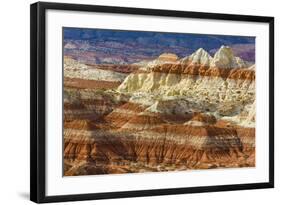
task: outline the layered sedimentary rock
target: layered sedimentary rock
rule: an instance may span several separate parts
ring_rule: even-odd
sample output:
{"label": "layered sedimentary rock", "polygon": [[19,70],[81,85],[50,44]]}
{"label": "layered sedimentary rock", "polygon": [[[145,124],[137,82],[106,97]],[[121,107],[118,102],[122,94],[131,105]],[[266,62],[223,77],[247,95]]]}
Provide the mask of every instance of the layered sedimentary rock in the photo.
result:
{"label": "layered sedimentary rock", "polygon": [[105,92],[98,90],[94,89],[90,89],[64,88],[64,120],[68,121],[78,119],[90,119],[94,120],[101,119],[107,114],[111,112],[117,107],[127,100],[127,98],[121,95],[114,95],[110,92]]}
{"label": "layered sedimentary rock", "polygon": [[115,109],[109,114],[106,116],[105,117],[106,122],[111,125],[117,127],[115,128],[120,128],[137,115],[145,110],[145,106],[138,104],[128,102]]}
{"label": "layered sedimentary rock", "polygon": [[95,83],[88,88],[82,85],[78,88],[71,87],[71,83],[68,84],[69,88],[65,89],[64,106],[64,161],[65,175],[76,175],[162,171],[232,167],[251,167],[255,165],[255,67],[234,56],[230,47],[222,46],[213,57],[203,49],[199,49],[191,55],[180,60],[175,54],[166,53],[151,61],[138,63],[139,69],[132,72],[115,88],[105,83],[102,91]]}
{"label": "layered sedimentary rock", "polygon": [[[109,131],[101,130],[95,126],[86,124],[79,128],[75,127],[65,130],[65,158],[68,164],[75,164],[80,161],[92,168],[93,172],[88,172],[85,174],[98,174],[101,169],[105,173],[111,173],[110,169],[121,169],[125,172],[156,171],[163,171],[187,169],[194,169],[224,167],[233,167],[254,166],[254,160],[254,147],[253,133],[240,128],[221,128],[214,126],[167,125],[162,125],[152,128],[147,128],[140,131],[136,131],[133,126],[134,132],[128,132],[128,130],[114,130]],[[75,168],[66,172],[67,175],[78,175],[81,171],[81,167],[77,166]],[[117,171],[112,171],[112,173],[120,173]],[[83,128],[83,132],[77,130]]]}
{"label": "layered sedimentary rock", "polygon": [[91,80],[98,80],[114,82],[122,82],[127,75],[123,73],[113,71],[109,70],[105,70],[96,68],[95,67],[86,65],[69,57],[64,57],[64,77],[73,78],[77,78]]}
{"label": "layered sedimentary rock", "polygon": [[[173,64],[169,63],[168,64],[156,65],[146,72],[142,71],[133,73],[128,76],[118,88],[118,91],[124,93],[138,93],[142,98],[149,93],[153,96],[157,96],[156,99],[147,98],[149,102],[158,102],[160,95],[163,102],[169,97],[174,100],[185,100],[189,102],[183,110],[188,110],[192,107],[190,104],[194,103],[196,108],[200,111],[210,112],[216,116],[234,116],[241,112],[254,102],[255,94],[255,70],[253,67],[245,68],[247,64],[233,55],[229,47],[223,47],[215,54],[214,59],[204,50],[200,49],[188,57]],[[240,68],[232,68],[234,66]]]}

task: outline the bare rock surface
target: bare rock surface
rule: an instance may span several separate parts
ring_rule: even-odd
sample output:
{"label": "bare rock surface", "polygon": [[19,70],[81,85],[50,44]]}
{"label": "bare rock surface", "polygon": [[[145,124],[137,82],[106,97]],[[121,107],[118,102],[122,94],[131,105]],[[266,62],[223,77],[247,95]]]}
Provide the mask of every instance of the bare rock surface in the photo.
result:
{"label": "bare rock surface", "polygon": [[199,49],[189,56],[179,59],[177,55],[169,53],[164,53],[154,60],[144,61],[134,64],[132,68],[126,65],[126,72],[119,72],[117,67],[99,65],[96,69],[71,59],[65,59],[64,116],[64,175],[81,175],[104,174],[168,171],[198,169],[255,167],[255,116],[256,112],[255,89],[255,65],[251,65],[234,55],[231,47],[223,46],[212,56],[203,49]]}

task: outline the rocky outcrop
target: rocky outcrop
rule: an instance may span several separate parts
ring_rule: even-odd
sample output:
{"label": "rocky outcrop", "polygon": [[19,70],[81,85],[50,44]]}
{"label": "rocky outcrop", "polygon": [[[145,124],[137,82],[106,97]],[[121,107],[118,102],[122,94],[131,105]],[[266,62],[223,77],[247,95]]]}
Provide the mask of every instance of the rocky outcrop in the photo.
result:
{"label": "rocky outcrop", "polygon": [[208,54],[210,53],[206,52],[203,48],[201,48],[199,49],[195,52],[189,56],[182,59],[181,62],[184,64],[189,63],[194,64],[198,64],[204,66],[209,67],[211,62],[213,61],[213,58]]}
{"label": "rocky outcrop", "polygon": [[[131,100],[135,102],[138,99],[134,93],[138,93],[143,102],[147,98],[147,103],[151,105],[149,109],[153,112],[162,105],[167,104],[166,110],[172,111],[174,106],[180,110],[187,112],[207,112],[219,118],[224,117],[229,117],[228,119],[241,125],[252,124],[246,123],[247,119],[237,116],[244,109],[253,103],[255,96],[255,70],[252,65],[249,69],[243,67],[248,65],[237,57],[235,57],[229,47],[222,46],[218,51],[213,58],[203,49],[198,50],[190,56],[175,63],[155,65],[145,71],[143,70],[130,74],[117,89],[121,93],[127,93],[132,96]],[[175,101],[189,102],[181,105],[175,106]]]}
{"label": "rocky outcrop", "polygon": [[233,52],[231,48],[227,46],[222,46],[215,54],[210,65],[212,67],[224,68],[228,69],[235,68],[244,68],[248,67],[247,63],[242,60],[241,58],[234,56]]}
{"label": "rocky outcrop", "polygon": [[170,85],[178,84],[180,80],[189,78],[208,77],[213,78],[219,77],[225,79],[244,80],[255,81],[255,70],[253,65],[249,67],[247,63],[242,60],[238,57],[233,56],[231,49],[223,46],[215,55],[213,59],[204,49],[199,49],[191,55],[176,62],[175,57],[173,61],[167,61],[159,60],[161,56],[157,59],[148,63],[138,71],[128,76],[123,82],[119,89],[119,90],[126,91],[126,86],[130,86],[131,81],[138,81],[134,83],[142,84],[148,82],[148,78],[152,75],[153,80],[160,83]]}
{"label": "rocky outcrop", "polygon": [[[234,56],[234,54],[232,50],[229,46],[224,46],[224,45],[214,54],[214,58],[206,51],[202,48],[200,48],[190,55],[180,59],[175,54],[167,53],[162,54],[156,59],[155,60],[140,64],[143,67],[139,69],[142,70],[150,71],[151,67],[158,66],[156,65],[160,66],[164,64],[181,65],[191,65],[196,66],[200,65],[201,67],[225,69],[231,69],[235,68],[237,69],[244,68],[248,68],[251,64],[247,62],[236,56]],[[173,69],[171,69],[170,72],[173,72]]]}

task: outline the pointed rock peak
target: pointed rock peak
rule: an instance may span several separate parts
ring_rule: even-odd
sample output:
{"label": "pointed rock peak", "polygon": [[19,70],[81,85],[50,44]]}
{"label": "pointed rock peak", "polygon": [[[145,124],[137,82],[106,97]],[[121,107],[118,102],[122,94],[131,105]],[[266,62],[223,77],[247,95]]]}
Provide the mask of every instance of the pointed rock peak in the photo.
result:
{"label": "pointed rock peak", "polygon": [[228,58],[232,58],[234,57],[233,53],[232,48],[228,47],[230,46],[224,46],[223,44],[217,52],[216,52],[214,57],[219,57],[223,56],[222,57],[224,56]]}
{"label": "pointed rock peak", "polygon": [[209,53],[205,50],[202,48],[200,48],[194,52],[191,56],[192,57],[196,57],[205,58],[206,57],[210,59],[211,57]]}
{"label": "pointed rock peak", "polygon": [[205,55],[209,55],[207,51],[206,51],[202,48],[197,49],[194,53],[195,54]]}
{"label": "pointed rock peak", "polygon": [[224,46],[224,45],[220,47],[220,48],[215,54],[213,59],[211,63],[211,67],[228,68],[228,69],[235,68],[243,68],[247,66],[246,64],[241,58],[237,57],[234,56],[232,48],[228,47],[230,46]]}
{"label": "pointed rock peak", "polygon": [[212,59],[212,58],[207,51],[206,51],[202,48],[200,48],[197,50],[186,59],[188,61],[194,64],[200,64],[202,65],[209,66]]}
{"label": "pointed rock peak", "polygon": [[161,54],[158,58],[158,60],[164,61],[168,61],[175,62],[178,60],[178,56],[176,54],[170,53],[165,53]]}

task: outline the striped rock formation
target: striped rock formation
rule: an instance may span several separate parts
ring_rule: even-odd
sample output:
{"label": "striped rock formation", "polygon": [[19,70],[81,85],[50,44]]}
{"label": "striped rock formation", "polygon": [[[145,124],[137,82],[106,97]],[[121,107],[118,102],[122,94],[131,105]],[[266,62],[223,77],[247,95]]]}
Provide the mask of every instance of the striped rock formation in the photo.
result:
{"label": "striped rock formation", "polygon": [[[252,65],[248,70],[247,64],[239,58],[234,56],[229,47],[222,46],[218,51],[213,58],[201,48],[190,56],[175,63],[168,63],[160,65],[156,65],[148,71],[141,70],[137,72],[130,74],[117,89],[120,93],[127,93],[132,95],[132,100],[136,99],[135,92],[139,95],[141,99],[145,98],[150,102],[159,101],[159,96],[161,100],[170,99],[174,100],[185,99],[189,101],[189,104],[193,103],[197,104],[201,112],[210,112],[216,116],[234,116],[243,111],[248,105],[252,105],[255,100],[255,70]],[[186,109],[191,108],[188,105]]]}
{"label": "striped rock formation", "polygon": [[139,69],[132,72],[114,88],[104,84],[95,85],[93,81],[88,88],[80,83],[66,85],[64,99],[64,175],[82,175],[167,171],[181,170],[238,167],[255,167],[255,67],[234,56],[230,47],[222,46],[213,57],[201,48],[190,56],[180,59],[175,55],[167,53],[161,55],[153,61],[139,63]]}
{"label": "striped rock formation", "polygon": [[[80,127],[76,125],[66,125],[65,134],[65,147],[64,151],[65,161],[72,169],[66,170],[65,175],[71,175],[90,174],[109,173],[155,171],[164,171],[194,169],[202,169],[222,167],[245,167],[254,166],[255,153],[254,148],[254,129],[250,128],[246,129],[242,128],[221,128],[214,125],[210,126],[194,126],[186,125],[166,124],[160,123],[159,126],[152,125],[140,130],[138,126],[138,121],[133,123],[125,129],[114,130],[105,128],[98,127],[87,122],[82,122]],[[85,166],[88,171],[85,172],[84,167]],[[141,124],[145,123],[142,120]],[[81,163],[81,166],[76,166]]]}

